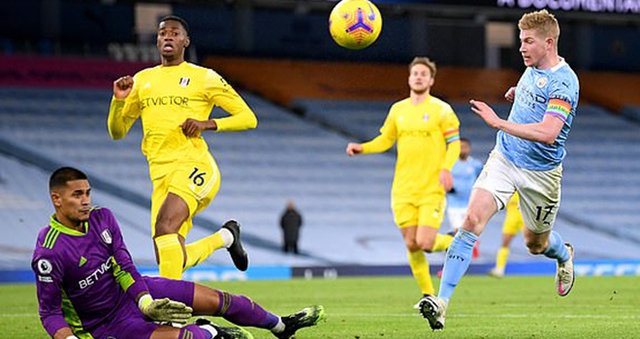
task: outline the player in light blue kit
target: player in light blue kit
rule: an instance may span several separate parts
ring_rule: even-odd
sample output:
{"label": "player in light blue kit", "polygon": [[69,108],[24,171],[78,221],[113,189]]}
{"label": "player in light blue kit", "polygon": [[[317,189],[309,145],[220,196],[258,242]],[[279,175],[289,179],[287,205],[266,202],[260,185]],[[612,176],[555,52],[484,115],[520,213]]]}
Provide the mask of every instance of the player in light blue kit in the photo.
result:
{"label": "player in light blue kit", "polygon": [[579,92],[579,83],[576,75],[563,58],[558,55],[557,43],[560,31],[558,23],[554,16],[543,10],[523,15],[518,24],[520,31],[520,52],[527,67],[516,87],[508,90],[505,97],[513,103],[508,120],[500,119],[489,105],[481,101],[471,100],[472,110],[477,114],[491,127],[499,130],[497,134],[497,143],[475,185],[470,200],[469,208],[463,224],[449,248],[446,259],[438,297],[431,297],[423,300],[420,310],[434,331],[444,328],[446,308],[456,286],[468,268],[474,244],[490,219],[498,210],[503,209],[514,192],[519,192],[521,210],[526,227],[523,233],[527,247],[532,254],[540,254],[557,261],[556,287],[559,296],[566,296],[574,284],[573,257],[573,248],[552,230],[560,202],[560,184],[562,176],[562,161],[566,154],[564,146],[576,114]]}

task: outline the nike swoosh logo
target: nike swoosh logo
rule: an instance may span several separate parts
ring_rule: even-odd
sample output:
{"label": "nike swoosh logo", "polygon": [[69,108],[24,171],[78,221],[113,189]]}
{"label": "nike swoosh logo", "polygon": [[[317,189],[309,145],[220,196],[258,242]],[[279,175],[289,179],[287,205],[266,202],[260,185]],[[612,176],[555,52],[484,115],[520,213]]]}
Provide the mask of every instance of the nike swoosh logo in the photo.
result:
{"label": "nike swoosh logo", "polygon": [[369,9],[370,7],[371,14],[368,15],[369,20],[373,20],[372,21],[376,19],[376,16],[371,4],[369,4]]}

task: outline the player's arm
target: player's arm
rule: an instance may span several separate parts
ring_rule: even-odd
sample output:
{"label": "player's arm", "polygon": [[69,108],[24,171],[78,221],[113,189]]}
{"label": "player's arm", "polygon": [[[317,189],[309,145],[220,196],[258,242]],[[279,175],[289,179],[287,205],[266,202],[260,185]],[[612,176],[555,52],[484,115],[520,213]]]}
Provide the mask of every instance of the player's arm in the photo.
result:
{"label": "player's arm", "polygon": [[391,148],[395,143],[397,136],[394,113],[393,108],[392,108],[380,130],[380,135],[370,141],[363,143],[348,143],[346,150],[347,155],[352,156],[359,154],[379,153],[384,152]]}
{"label": "player's arm", "polygon": [[220,107],[230,115],[226,117],[212,119],[205,121],[198,121],[194,119],[187,119],[181,126],[186,136],[197,136],[201,130],[226,131],[239,131],[256,128],[258,122],[255,114],[243,99],[224,78],[212,70],[208,70],[206,75],[205,84],[205,94],[207,99],[215,105]]}
{"label": "player's arm", "polygon": [[39,315],[43,326],[46,331],[52,338],[59,339],[65,339],[73,334],[71,328],[65,321],[62,310],[62,292],[61,285],[63,273],[62,266],[57,264],[53,257],[35,256],[32,263],[32,269],[34,270],[36,277],[37,296],[39,308]]}
{"label": "player's arm", "polygon": [[479,115],[490,127],[501,130],[514,136],[531,141],[549,144],[553,144],[558,136],[563,127],[567,117],[571,109],[571,105],[566,101],[558,99],[552,99],[548,105],[546,114],[541,122],[528,124],[519,124],[502,119],[496,114],[492,108],[482,101],[471,100],[472,111]]}
{"label": "player's arm", "polygon": [[114,268],[113,272],[116,282],[120,285],[130,298],[136,302],[140,310],[151,319],[158,321],[167,321],[180,323],[184,323],[192,316],[192,309],[184,304],[179,302],[173,301],[167,298],[159,299],[153,299],[145,282],[133,263],[131,256],[124,242],[119,226],[112,213],[107,209],[103,209],[105,218],[103,222],[107,223],[112,235],[113,266]]}
{"label": "player's arm", "polygon": [[205,84],[205,94],[207,99],[215,105],[220,107],[230,115],[226,117],[212,119],[201,121],[189,118],[180,125],[185,135],[189,137],[197,137],[203,130],[222,131],[240,131],[250,129],[257,127],[257,119],[254,113],[241,96],[218,74],[212,70],[208,70],[206,75]]}
{"label": "player's arm", "polygon": [[140,114],[139,104],[137,101],[137,95],[134,89],[134,78],[130,76],[124,76],[113,82],[113,95],[110,106],[108,118],[108,130],[112,139],[116,140],[124,138]]}
{"label": "player's arm", "polygon": [[451,174],[451,171],[454,165],[459,158],[460,152],[460,148],[459,121],[453,110],[448,105],[443,111],[441,130],[443,131],[443,137],[446,143],[446,148],[445,158],[441,166],[439,177],[440,183],[447,192],[453,189],[453,178]]}

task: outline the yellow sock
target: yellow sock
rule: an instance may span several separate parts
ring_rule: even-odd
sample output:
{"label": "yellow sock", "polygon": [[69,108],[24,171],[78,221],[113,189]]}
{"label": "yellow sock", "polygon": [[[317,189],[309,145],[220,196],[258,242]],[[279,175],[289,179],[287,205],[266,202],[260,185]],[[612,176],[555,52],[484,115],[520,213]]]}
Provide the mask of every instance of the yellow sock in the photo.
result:
{"label": "yellow sock", "polygon": [[450,245],[453,240],[453,236],[449,235],[441,234],[437,234],[436,237],[432,250],[432,252],[435,252],[446,251]]}
{"label": "yellow sock", "polygon": [[209,236],[195,242],[186,245],[186,250],[187,256],[185,265],[184,270],[197,265],[203,261],[207,258],[216,250],[224,247],[225,244],[222,237],[218,231],[214,234]]}
{"label": "yellow sock", "polygon": [[507,262],[510,251],[508,247],[501,247],[499,251],[498,252],[496,259],[496,269],[500,272],[504,272]]}
{"label": "yellow sock", "polygon": [[408,252],[409,265],[414,276],[420,289],[423,294],[427,294],[434,295],[435,293],[429,270],[429,264],[423,251],[418,251],[414,252]]}
{"label": "yellow sock", "polygon": [[160,276],[172,279],[181,279],[184,262],[184,254],[177,234],[168,234],[159,236],[154,239],[158,251]]}

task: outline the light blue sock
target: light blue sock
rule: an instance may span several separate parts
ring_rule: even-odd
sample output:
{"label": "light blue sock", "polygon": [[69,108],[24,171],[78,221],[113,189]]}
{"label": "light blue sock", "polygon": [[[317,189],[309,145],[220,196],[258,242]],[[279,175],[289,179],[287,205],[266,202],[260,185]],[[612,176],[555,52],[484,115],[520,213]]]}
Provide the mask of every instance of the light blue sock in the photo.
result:
{"label": "light blue sock", "polygon": [[448,303],[458,283],[468,268],[472,257],[473,249],[474,245],[478,238],[475,234],[464,229],[460,229],[448,249],[443,270],[438,297],[443,299]]}
{"label": "light blue sock", "polygon": [[565,245],[560,235],[554,231],[551,231],[549,238],[549,245],[542,254],[549,258],[556,259],[560,263],[564,263],[570,259],[570,254]]}

